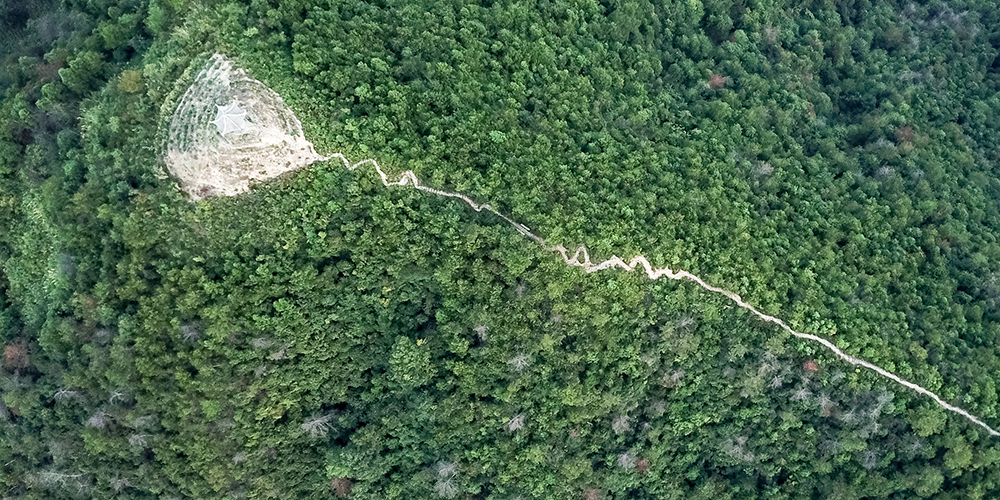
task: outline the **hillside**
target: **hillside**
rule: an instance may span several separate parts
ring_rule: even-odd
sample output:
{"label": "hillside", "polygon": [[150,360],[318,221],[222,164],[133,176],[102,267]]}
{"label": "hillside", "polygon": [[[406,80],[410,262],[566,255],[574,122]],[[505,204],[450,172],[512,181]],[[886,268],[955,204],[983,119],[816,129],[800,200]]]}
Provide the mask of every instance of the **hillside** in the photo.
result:
{"label": "hillside", "polygon": [[[0,130],[0,493],[4,498],[707,499],[995,498],[1000,495],[1000,441],[986,427],[1000,428],[996,382],[1000,373],[1000,11],[993,2],[683,0],[571,1],[63,0],[61,6],[0,4],[2,55]],[[167,167],[168,131],[187,90],[217,52],[281,97],[322,160],[251,186],[249,193],[192,200]],[[567,259],[582,245],[594,263],[642,255],[651,266],[692,273],[709,286],[610,268],[593,273]],[[928,391],[920,394],[803,336],[813,336]],[[983,427],[939,405],[928,393],[984,422]],[[759,315],[710,287],[736,294]],[[777,317],[800,336],[761,319]]]}

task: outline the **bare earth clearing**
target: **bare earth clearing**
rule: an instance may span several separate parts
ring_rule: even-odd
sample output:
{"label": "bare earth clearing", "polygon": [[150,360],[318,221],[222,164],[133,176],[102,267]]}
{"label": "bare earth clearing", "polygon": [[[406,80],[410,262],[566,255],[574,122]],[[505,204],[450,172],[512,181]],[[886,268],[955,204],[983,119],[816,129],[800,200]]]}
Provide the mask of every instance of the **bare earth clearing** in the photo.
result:
{"label": "bare earth clearing", "polygon": [[[170,173],[179,180],[181,189],[195,200],[215,195],[229,196],[247,192],[251,182],[269,179],[322,159],[304,137],[301,124],[279,95],[259,81],[249,78],[242,69],[235,69],[224,56],[216,54],[210,58],[181,99],[169,123],[165,160]],[[226,119],[235,111],[245,113],[234,126],[234,119]],[[226,113],[222,120],[218,120],[220,111]]]}

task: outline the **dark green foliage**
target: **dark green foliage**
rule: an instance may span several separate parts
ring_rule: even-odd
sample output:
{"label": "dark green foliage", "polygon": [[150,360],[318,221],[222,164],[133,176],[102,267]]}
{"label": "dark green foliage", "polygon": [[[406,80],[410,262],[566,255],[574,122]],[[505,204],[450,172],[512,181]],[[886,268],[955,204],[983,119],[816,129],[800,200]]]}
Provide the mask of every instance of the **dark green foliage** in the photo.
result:
{"label": "dark green foliage", "polygon": [[320,163],[235,198],[190,203],[159,173],[160,128],[205,51],[222,50],[285,97],[321,151],[376,158],[392,172],[413,169],[428,185],[461,191],[510,215],[554,243],[588,243],[595,258],[642,253],[653,262],[691,271],[784,319],[923,386],[996,426],[1000,293],[996,158],[1000,148],[999,10],[989,3],[687,1],[568,2],[159,1],[67,0],[59,10],[32,3],[6,4],[0,41],[34,32],[3,54],[0,164],[0,489],[10,498],[854,498],[994,498],[1000,490],[1000,455],[994,438],[904,388],[848,366],[692,286],[613,271],[585,275],[521,236],[502,221],[453,201],[402,188],[384,188],[372,170],[346,171],[339,162]]}

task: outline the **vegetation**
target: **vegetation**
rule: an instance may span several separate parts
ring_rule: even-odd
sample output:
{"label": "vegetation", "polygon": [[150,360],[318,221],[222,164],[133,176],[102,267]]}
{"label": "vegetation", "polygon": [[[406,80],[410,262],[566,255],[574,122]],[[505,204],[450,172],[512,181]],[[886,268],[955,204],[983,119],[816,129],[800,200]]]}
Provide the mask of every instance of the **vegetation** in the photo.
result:
{"label": "vegetation", "polygon": [[860,0],[502,1],[63,0],[59,8],[20,2],[0,3],[3,16],[0,121],[0,487],[5,498],[584,498],[730,499],[995,498],[1000,492],[1000,450],[996,439],[917,394],[855,369],[695,287],[616,271],[588,275],[567,266],[490,214],[407,188],[384,188],[372,170],[347,171],[339,162],[320,163],[236,197],[189,202],[161,171],[162,127],[195,68],[213,51],[224,52],[284,97],[319,150],[413,171],[426,183],[489,203],[554,243],[588,245],[594,258],[641,253],[655,263],[686,269],[805,330],[940,394],[995,426],[1000,420],[996,381],[1000,375],[1000,176],[1000,11],[993,2]]}

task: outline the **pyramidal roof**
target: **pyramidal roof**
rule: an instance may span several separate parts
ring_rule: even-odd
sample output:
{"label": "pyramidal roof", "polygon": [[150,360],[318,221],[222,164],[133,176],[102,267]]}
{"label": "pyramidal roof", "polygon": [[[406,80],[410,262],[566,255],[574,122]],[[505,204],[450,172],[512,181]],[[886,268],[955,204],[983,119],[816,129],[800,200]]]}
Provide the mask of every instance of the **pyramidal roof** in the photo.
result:
{"label": "pyramidal roof", "polygon": [[242,132],[247,127],[246,114],[244,110],[240,108],[237,102],[235,101],[225,106],[217,106],[217,112],[215,120],[211,123],[215,124],[220,134],[225,135],[232,132]]}

